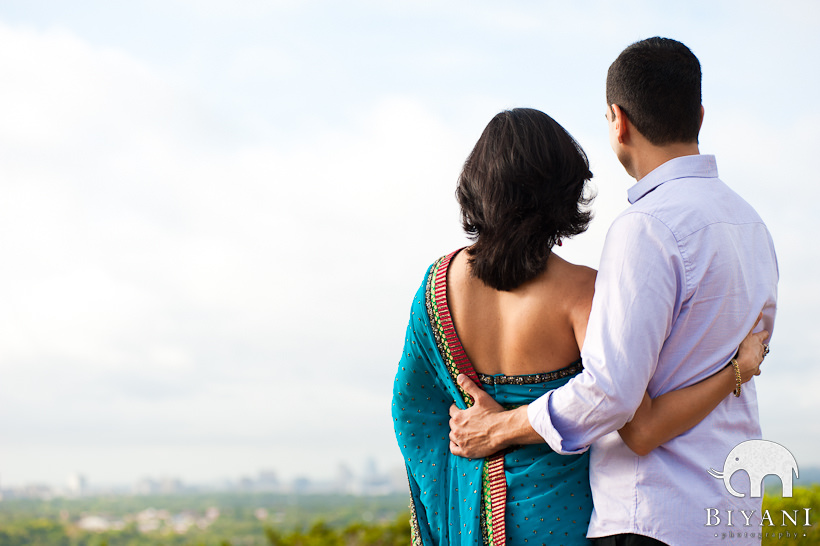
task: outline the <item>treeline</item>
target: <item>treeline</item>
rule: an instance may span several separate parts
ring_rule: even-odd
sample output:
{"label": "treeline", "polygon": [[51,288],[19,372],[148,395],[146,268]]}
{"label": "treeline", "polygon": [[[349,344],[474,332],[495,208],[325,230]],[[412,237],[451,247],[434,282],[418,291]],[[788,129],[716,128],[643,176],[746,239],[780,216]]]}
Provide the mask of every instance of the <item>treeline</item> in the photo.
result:
{"label": "treeline", "polygon": [[[334,536],[341,537],[342,544],[395,544],[394,538],[403,526],[409,528],[408,499],[404,494],[371,497],[342,495],[291,495],[260,493],[203,493],[182,495],[85,497],[77,499],[56,498],[51,500],[13,499],[0,502],[0,546],[34,545],[83,546],[145,546],[150,545],[183,546],[270,546],[274,544],[305,544],[319,536],[329,544],[341,543]],[[115,528],[99,532],[82,529],[80,521],[89,516],[99,517],[111,523],[118,522]],[[154,520],[161,524],[147,532],[144,518],[140,520],[139,513],[151,508],[156,515]],[[179,534],[174,527],[179,517],[193,516],[195,523]],[[219,515],[199,525],[206,513],[216,509]]]}
{"label": "treeline", "polygon": [[[315,521],[307,527],[294,522],[277,524],[249,520],[245,509],[224,510],[219,522],[208,529],[194,529],[184,535],[167,532],[142,533],[133,522],[122,529],[99,532],[83,531],[70,522],[51,516],[24,514],[19,510],[6,511],[5,502],[0,507],[0,546],[292,546],[407,546],[410,542],[409,513],[402,512],[390,519],[380,517],[375,522],[371,511],[361,511],[360,515],[372,521],[354,521],[347,517],[339,517],[337,500],[332,502],[334,509],[323,512],[298,507],[305,517],[301,521]],[[810,487],[796,487],[792,497],[767,496],[764,500],[764,511],[768,510],[770,518],[763,527],[751,528],[737,527],[739,533],[760,533],[763,545],[772,546],[820,545],[820,484]],[[317,499],[312,499],[311,504],[328,508]],[[371,508],[378,499],[363,502]],[[796,519],[797,525],[791,524],[790,519]],[[727,540],[742,538],[726,536]],[[805,525],[808,516],[810,525]]]}
{"label": "treeline", "polygon": [[359,523],[352,524],[342,529],[334,529],[322,522],[318,522],[305,531],[294,531],[284,534],[272,528],[266,528],[267,541],[272,546],[408,546],[410,542],[409,512],[398,517],[396,521],[390,524],[375,525]]}
{"label": "treeline", "polygon": [[5,546],[235,546],[263,545],[268,546],[407,546],[410,541],[409,513],[400,515],[394,522],[382,523],[354,523],[340,529],[333,528],[323,522],[317,522],[306,530],[293,530],[285,532],[268,526],[256,537],[239,537],[199,536],[195,537],[182,535],[141,533],[133,525],[118,531],[108,531],[97,533],[77,530],[58,522],[44,519],[34,519],[5,526],[0,531],[0,545]]}

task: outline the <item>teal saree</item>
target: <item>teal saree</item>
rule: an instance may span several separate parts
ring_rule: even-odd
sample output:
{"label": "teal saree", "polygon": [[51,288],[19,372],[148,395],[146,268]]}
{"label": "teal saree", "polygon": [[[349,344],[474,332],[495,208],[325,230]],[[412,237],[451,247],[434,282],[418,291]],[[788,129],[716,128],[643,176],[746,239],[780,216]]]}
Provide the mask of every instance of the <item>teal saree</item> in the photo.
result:
{"label": "teal saree", "polygon": [[448,308],[446,293],[448,265],[455,252],[436,261],[429,269],[414,299],[403,352],[394,384],[392,412],[396,437],[405,462],[410,487],[413,545],[587,545],[586,533],[592,506],[588,476],[588,454],[564,456],[555,453],[545,443],[509,449],[485,459],[468,459],[452,455],[449,450],[449,408],[453,403],[465,410],[473,401],[456,383],[458,373],[466,374],[501,404],[509,408],[529,403],[546,392],[562,385],[581,370],[580,362],[550,373],[518,376],[480,375],[475,372],[457,336]]}

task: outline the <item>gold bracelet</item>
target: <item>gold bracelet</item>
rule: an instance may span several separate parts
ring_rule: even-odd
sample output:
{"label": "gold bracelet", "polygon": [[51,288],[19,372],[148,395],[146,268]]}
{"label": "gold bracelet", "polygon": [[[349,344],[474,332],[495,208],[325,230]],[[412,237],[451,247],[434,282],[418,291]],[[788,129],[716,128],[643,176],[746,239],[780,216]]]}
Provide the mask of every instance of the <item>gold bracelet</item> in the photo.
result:
{"label": "gold bracelet", "polygon": [[736,382],[736,386],[733,392],[735,397],[740,397],[741,393],[741,388],[742,382],[740,369],[737,361],[734,357],[730,362],[734,369],[735,373]]}

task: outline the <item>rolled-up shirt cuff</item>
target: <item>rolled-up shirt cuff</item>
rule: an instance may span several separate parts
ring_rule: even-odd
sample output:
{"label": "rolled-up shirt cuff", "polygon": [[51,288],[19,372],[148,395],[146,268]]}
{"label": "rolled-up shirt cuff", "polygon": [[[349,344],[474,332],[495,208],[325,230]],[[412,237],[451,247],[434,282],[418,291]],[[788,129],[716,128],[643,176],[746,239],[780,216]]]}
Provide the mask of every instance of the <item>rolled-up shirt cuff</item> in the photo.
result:
{"label": "rolled-up shirt cuff", "polygon": [[537,433],[542,436],[549,446],[557,453],[564,455],[582,454],[590,448],[587,446],[575,450],[565,449],[566,440],[556,428],[549,410],[551,397],[554,391],[550,391],[528,405],[527,411],[530,424]]}

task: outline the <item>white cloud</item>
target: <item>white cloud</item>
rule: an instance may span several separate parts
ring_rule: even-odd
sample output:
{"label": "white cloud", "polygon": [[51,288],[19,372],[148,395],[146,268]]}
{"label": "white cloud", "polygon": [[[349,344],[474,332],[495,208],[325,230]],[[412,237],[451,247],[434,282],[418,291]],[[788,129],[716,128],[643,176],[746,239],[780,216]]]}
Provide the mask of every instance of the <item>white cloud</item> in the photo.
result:
{"label": "white cloud", "polygon": [[[371,447],[376,451],[390,445],[389,386],[403,333],[406,307],[427,263],[460,242],[453,192],[457,172],[467,151],[463,142],[413,98],[389,97],[361,114],[358,126],[346,132],[328,129],[285,148],[260,140],[243,147],[216,148],[210,135],[195,132],[210,123],[209,112],[187,103],[187,92],[123,53],[99,50],[64,32],[38,32],[2,27],[1,51],[32,51],[26,62],[9,53],[0,59],[0,68],[17,67],[14,80],[3,92],[20,114],[0,129],[2,142],[13,142],[20,153],[3,156],[0,169],[9,189],[0,211],[9,267],[0,272],[1,322],[7,334],[0,343],[0,366],[5,376],[0,412],[16,419],[4,421],[4,441],[10,449],[51,442],[57,459],[62,445],[133,442],[144,444],[276,443],[286,437],[293,459],[316,447],[305,427],[328,428],[339,446],[364,445],[349,433],[383,428]],[[314,404],[317,391],[324,401],[337,397],[340,407],[322,422]],[[382,419],[372,417],[375,405],[385,407]],[[73,91],[54,95],[51,88]],[[13,482],[14,469],[3,473]],[[374,363],[384,368],[373,375]]]}

